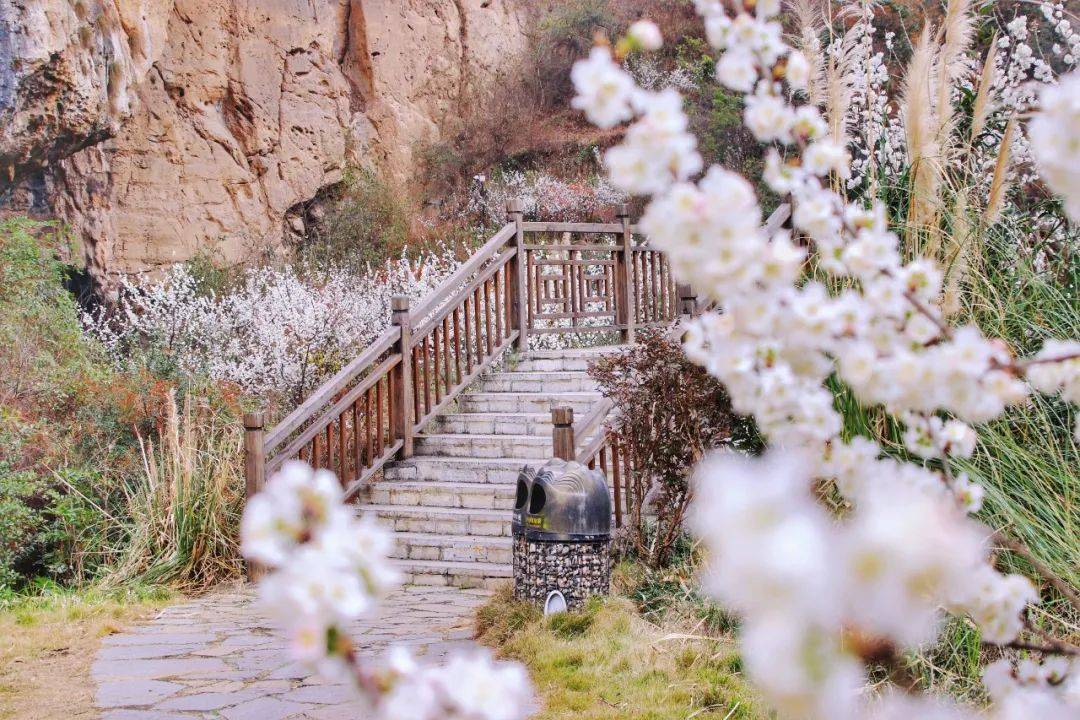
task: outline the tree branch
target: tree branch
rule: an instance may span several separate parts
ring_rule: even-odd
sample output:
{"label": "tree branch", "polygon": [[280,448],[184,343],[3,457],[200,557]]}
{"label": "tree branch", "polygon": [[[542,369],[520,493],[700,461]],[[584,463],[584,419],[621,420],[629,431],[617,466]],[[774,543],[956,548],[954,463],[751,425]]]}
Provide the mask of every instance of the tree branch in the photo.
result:
{"label": "tree branch", "polygon": [[1021,542],[998,531],[991,536],[993,542],[1028,561],[1038,573],[1058,591],[1076,610],[1080,611],[1080,595],[1065,581],[1059,577],[1044,563],[1040,560]]}

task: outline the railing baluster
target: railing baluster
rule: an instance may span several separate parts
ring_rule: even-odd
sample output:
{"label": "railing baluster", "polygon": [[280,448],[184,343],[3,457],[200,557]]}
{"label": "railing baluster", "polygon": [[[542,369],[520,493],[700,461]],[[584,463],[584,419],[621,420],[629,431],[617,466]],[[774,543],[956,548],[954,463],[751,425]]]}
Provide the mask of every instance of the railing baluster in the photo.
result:
{"label": "railing baluster", "polygon": [[651,294],[653,298],[654,312],[653,322],[663,319],[661,310],[662,296],[661,292],[662,280],[660,273],[659,253],[654,252],[650,253],[653,272],[653,288]]}
{"label": "railing baluster", "polygon": [[[431,383],[435,378],[431,368],[431,353],[432,335],[425,336],[422,345],[424,395],[423,393],[424,416],[430,411],[432,405],[431,400]],[[420,422],[418,417],[417,422]]]}
{"label": "railing baluster", "polygon": [[395,442],[395,422],[397,394],[395,374],[392,370],[387,376],[387,425],[386,429],[387,437],[387,443],[391,445]]}
{"label": "railing baluster", "polygon": [[334,446],[332,433],[333,421],[326,426],[325,431],[326,459],[325,468],[333,472],[334,470],[334,454],[333,450]]}
{"label": "railing baluster", "polygon": [[413,436],[413,424],[409,410],[411,405],[415,412],[415,394],[413,386],[413,373],[415,354],[412,348],[410,307],[409,298],[402,296],[395,296],[391,302],[393,325],[399,329],[400,335],[395,349],[401,356],[401,360],[393,376],[391,411],[392,438],[400,438],[403,442],[401,456],[404,460],[412,457],[414,449]]}
{"label": "railing baluster", "polygon": [[449,314],[443,320],[443,330],[442,334],[443,340],[443,361],[445,379],[446,391],[449,394],[454,385],[450,349],[450,318]]}
{"label": "railing baluster", "polygon": [[634,275],[631,226],[630,221],[629,208],[628,204],[621,204],[617,214],[622,226],[622,251],[624,262],[625,279],[624,284],[625,292],[624,297],[627,309],[626,316],[626,328],[622,333],[622,342],[627,343],[634,343],[636,339],[635,325],[636,321],[636,305],[634,287]]}
{"label": "railing baluster", "polygon": [[338,466],[337,473],[339,480],[342,484],[347,484],[349,478],[348,471],[348,458],[346,452],[346,412],[343,411],[339,416],[338,425]]}
{"label": "railing baluster", "polygon": [[465,333],[463,341],[458,350],[464,352],[465,357],[467,374],[471,375],[473,371],[473,360],[472,343],[471,338],[473,334],[473,326],[471,309],[472,305],[472,296],[467,294],[463,308],[463,314]]}
{"label": "railing baluster", "polygon": [[373,392],[372,389],[368,389],[365,395],[365,403],[366,433],[365,431],[367,466],[373,465],[375,460],[374,449],[374,423],[371,421],[374,416],[372,409]]}
{"label": "railing baluster", "polygon": [[365,468],[361,451],[360,433],[361,423],[361,414],[359,406],[359,398],[353,402],[351,408],[353,425],[352,440],[352,456],[353,462],[356,468],[356,474],[358,478]]}
{"label": "railing baluster", "polygon": [[535,282],[535,265],[534,261],[535,251],[526,250],[525,301],[527,308],[527,326],[530,330],[534,328],[536,310],[539,301],[538,296],[538,288]]}
{"label": "railing baluster", "polygon": [[459,307],[454,309],[453,314],[454,340],[454,349],[456,374],[459,381],[464,377],[462,373],[461,351],[463,346],[461,335],[461,324],[459,318],[461,308]]}
{"label": "railing baluster", "polygon": [[503,337],[503,312],[502,297],[499,288],[499,274],[498,270],[492,278],[492,285],[494,305],[495,329],[495,339],[500,342]]}
{"label": "railing baluster", "polygon": [[418,374],[414,377],[413,394],[414,413],[411,419],[410,426],[419,420],[423,414],[423,410],[421,397],[422,389],[422,379],[419,374],[422,374],[421,361],[422,354],[420,344],[413,349],[413,363],[414,373]]}
{"label": "railing baluster", "polygon": [[612,464],[615,522],[616,528],[622,528],[622,498],[621,485],[622,479],[620,449],[618,442],[613,440],[612,445],[613,460]]}
{"label": "railing baluster", "polygon": [[376,416],[375,425],[377,457],[381,457],[385,448],[384,417],[383,413],[384,407],[384,382],[381,380],[375,384],[376,394]]}
{"label": "railing baluster", "polygon": [[481,321],[481,313],[480,298],[481,286],[478,285],[474,291],[473,301],[474,319],[474,324],[476,339],[476,361],[477,365],[481,365],[483,361],[484,353],[483,349],[484,345],[483,332]]}
{"label": "railing baluster", "polygon": [[441,363],[442,347],[445,343],[445,339],[441,337],[441,330],[437,325],[431,333],[433,354],[432,361],[432,379],[434,390],[435,405],[438,405],[442,399],[442,372],[440,368]]}
{"label": "railing baluster", "polygon": [[484,309],[485,331],[485,343],[486,351],[485,358],[491,354],[493,350],[493,335],[492,331],[493,325],[492,319],[491,286],[491,280],[490,278],[483,283],[484,293]]}

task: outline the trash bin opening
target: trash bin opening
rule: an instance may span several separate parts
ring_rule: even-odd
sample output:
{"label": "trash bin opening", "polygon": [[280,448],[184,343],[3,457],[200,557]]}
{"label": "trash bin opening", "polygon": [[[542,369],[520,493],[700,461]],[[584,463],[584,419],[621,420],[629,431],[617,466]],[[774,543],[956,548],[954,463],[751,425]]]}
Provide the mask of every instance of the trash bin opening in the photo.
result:
{"label": "trash bin opening", "polygon": [[517,486],[515,505],[515,509],[519,510],[525,507],[529,497],[529,492],[527,484],[523,480],[519,479]]}
{"label": "trash bin opening", "polygon": [[546,493],[542,486],[538,485],[533,485],[529,507],[530,514],[536,514],[542,511],[546,503]]}

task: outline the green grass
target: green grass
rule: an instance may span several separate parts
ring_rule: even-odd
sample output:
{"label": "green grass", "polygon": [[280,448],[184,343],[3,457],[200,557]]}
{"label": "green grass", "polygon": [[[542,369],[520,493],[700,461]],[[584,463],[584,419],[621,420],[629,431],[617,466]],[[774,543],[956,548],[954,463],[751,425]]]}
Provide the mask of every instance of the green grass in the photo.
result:
{"label": "green grass", "polygon": [[515,602],[504,592],[480,611],[478,622],[481,641],[496,648],[501,655],[521,661],[528,667],[542,704],[536,720],[599,720],[603,719],[658,720],[695,717],[731,720],[769,717],[740,671],[741,661],[733,641],[726,637],[706,637],[676,626],[658,626],[641,618],[633,601],[620,597],[594,598],[583,611],[543,618],[536,608]]}
{"label": "green grass", "polygon": [[[1003,528],[1026,543],[1035,554],[1075,587],[1080,587],[1080,474],[1080,455],[1073,432],[1077,411],[1054,398],[1037,397],[1029,406],[1010,411],[1004,417],[980,429],[977,454],[961,466],[988,489],[983,519],[995,528]],[[1017,253],[1017,247],[1029,247],[1031,243],[1022,224],[1009,220],[985,236],[981,268],[972,274],[967,313],[989,336],[1002,338],[1022,357],[1038,350],[1046,338],[1080,338],[1080,258],[1075,254],[1052,252],[1050,266],[1040,271],[1029,258]]]}

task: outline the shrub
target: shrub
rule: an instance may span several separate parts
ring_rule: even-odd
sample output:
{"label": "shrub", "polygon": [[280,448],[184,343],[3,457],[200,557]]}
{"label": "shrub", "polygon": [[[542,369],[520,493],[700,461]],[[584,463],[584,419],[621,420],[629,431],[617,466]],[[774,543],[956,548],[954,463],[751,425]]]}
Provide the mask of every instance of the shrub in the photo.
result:
{"label": "shrub", "polygon": [[707,450],[726,445],[745,450],[757,449],[753,427],[735,415],[722,385],[699,366],[687,359],[678,342],[657,331],[642,331],[637,344],[619,353],[602,359],[589,370],[605,396],[613,401],[615,412],[607,427],[611,439],[626,451],[630,463],[633,487],[628,525],[630,546],[650,568],[667,564],[682,531],[684,515],[691,497],[689,474]]}
{"label": "shrub", "polygon": [[360,273],[369,264],[381,264],[388,258],[400,256],[407,246],[411,230],[409,208],[402,200],[402,193],[388,184],[372,171],[354,168],[347,171],[342,182],[325,191],[305,208],[303,219],[306,237],[296,243],[295,252],[300,263],[320,268],[348,269]]}
{"label": "shrub", "polygon": [[608,0],[574,0],[570,2],[559,3],[540,20],[534,54],[535,68],[544,104],[551,105],[564,105],[568,100],[572,89],[569,80],[569,73],[572,63],[587,53],[598,31],[613,37],[617,27],[617,18]]}
{"label": "shrub", "polygon": [[[235,530],[227,512],[192,512],[191,507],[227,505],[238,487],[237,403],[228,392],[212,387],[191,388],[203,398],[197,407],[214,407],[213,423],[203,422],[206,413],[191,412],[200,422],[176,422],[175,383],[143,368],[115,370],[100,346],[81,332],[77,305],[64,284],[76,270],[62,260],[67,251],[63,234],[44,224],[16,217],[0,223],[0,360],[6,364],[0,387],[0,596],[36,590],[58,583],[77,584],[107,575],[127,579],[152,575],[155,580],[196,584],[203,578],[236,574]],[[185,484],[172,480],[172,469],[182,468],[198,475],[207,467],[221,468],[214,487],[207,482]],[[172,542],[140,543],[140,538],[155,532],[165,517],[173,524]],[[162,459],[160,447],[184,449],[169,469]],[[145,512],[151,498],[167,497],[171,502],[154,505],[159,515]],[[129,561],[141,552],[143,565]],[[118,572],[113,569],[121,559],[127,561]],[[225,468],[233,471],[227,484]]]}
{"label": "shrub", "polygon": [[586,182],[565,181],[543,172],[511,172],[496,173],[491,179],[480,177],[470,191],[468,208],[470,215],[491,226],[500,226],[506,222],[506,202],[515,198],[522,202],[522,209],[526,218],[538,220],[583,221],[610,220],[620,204],[627,200],[627,196],[614,188],[605,178],[594,178]]}

